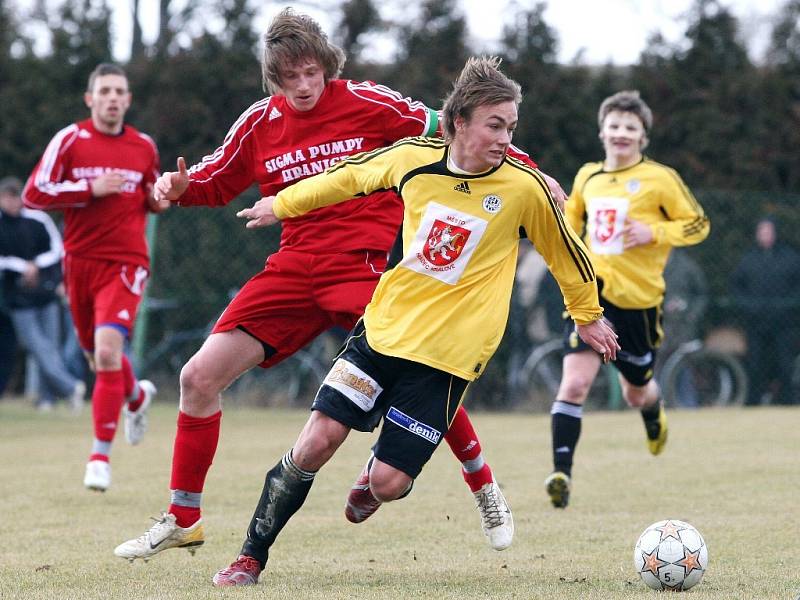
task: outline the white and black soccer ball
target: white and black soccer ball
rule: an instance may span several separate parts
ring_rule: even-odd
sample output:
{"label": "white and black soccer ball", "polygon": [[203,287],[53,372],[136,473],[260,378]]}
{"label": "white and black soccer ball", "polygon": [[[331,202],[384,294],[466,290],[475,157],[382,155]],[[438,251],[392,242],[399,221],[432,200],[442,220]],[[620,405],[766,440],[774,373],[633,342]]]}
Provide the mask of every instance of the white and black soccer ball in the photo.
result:
{"label": "white and black soccer ball", "polygon": [[646,528],[637,541],[634,550],[634,565],[645,584],[656,590],[684,591],[693,587],[701,581],[708,565],[708,552],[704,539],[697,529],[684,521],[669,519],[656,522]]}

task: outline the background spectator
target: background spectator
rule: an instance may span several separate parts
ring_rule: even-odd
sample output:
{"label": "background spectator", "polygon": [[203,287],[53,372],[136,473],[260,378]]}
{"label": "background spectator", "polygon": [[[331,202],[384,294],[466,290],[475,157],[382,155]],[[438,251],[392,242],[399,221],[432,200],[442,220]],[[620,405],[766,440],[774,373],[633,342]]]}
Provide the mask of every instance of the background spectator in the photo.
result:
{"label": "background spectator", "polygon": [[798,399],[791,388],[791,377],[795,348],[796,328],[791,327],[800,296],[800,253],[795,249],[778,241],[777,228],[775,218],[767,216],[758,220],[755,231],[755,245],[745,253],[731,277],[731,293],[747,335],[747,358],[746,365],[750,382],[747,404],[754,405],[771,402],[778,404],[798,403]]}
{"label": "background spectator", "polygon": [[61,237],[52,219],[43,212],[23,208],[21,196],[21,181],[10,176],[0,181],[0,269],[2,273],[3,294],[18,341],[35,360],[40,372],[37,407],[43,410],[51,409],[57,397],[69,398],[72,409],[81,410],[86,389],[85,384],[67,371],[63,361],[59,343],[60,337],[60,305],[57,289],[62,280],[60,261],[63,249]]}

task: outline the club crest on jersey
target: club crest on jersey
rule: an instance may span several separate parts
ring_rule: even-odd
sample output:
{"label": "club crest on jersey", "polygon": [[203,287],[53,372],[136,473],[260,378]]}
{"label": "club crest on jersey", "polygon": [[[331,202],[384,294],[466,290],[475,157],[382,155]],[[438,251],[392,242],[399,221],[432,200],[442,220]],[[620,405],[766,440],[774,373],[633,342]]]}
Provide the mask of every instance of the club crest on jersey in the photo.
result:
{"label": "club crest on jersey", "polygon": [[632,179],[627,181],[625,185],[627,192],[634,194],[638,192],[641,188],[641,182],[637,179]]}
{"label": "club crest on jersey", "polygon": [[470,235],[470,231],[461,227],[435,219],[423,248],[423,255],[431,264],[439,267],[451,264],[459,257]]}
{"label": "club crest on jersey", "polygon": [[617,210],[609,207],[608,209],[602,209],[597,211],[595,219],[596,226],[595,230],[597,239],[602,243],[609,241],[614,235]]}
{"label": "club crest on jersey", "polygon": [[487,213],[494,214],[500,211],[502,207],[502,201],[500,197],[493,194],[491,194],[484,197],[482,204],[483,208]]}

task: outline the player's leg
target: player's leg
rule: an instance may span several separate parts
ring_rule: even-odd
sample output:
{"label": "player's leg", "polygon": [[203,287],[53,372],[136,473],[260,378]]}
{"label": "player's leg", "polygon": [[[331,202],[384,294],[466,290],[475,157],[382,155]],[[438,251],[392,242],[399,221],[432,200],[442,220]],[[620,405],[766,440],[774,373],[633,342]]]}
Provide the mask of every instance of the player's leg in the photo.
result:
{"label": "player's leg", "polygon": [[87,465],[84,480],[85,487],[97,491],[105,491],[111,484],[110,453],[115,437],[120,414],[124,400],[124,379],[122,371],[122,361],[123,347],[126,334],[115,325],[102,325],[95,329],[93,359],[95,367],[95,383],[92,395],[92,414],[94,430],[94,437],[91,451]]}
{"label": "player's leg", "polygon": [[[184,546],[192,548],[202,542],[201,502],[205,479],[214,457],[219,437],[221,418],[221,393],[241,374],[257,365],[267,368],[297,351],[330,324],[327,318],[319,313],[307,297],[306,257],[299,253],[279,253],[269,257],[267,268],[249,280],[228,306],[201,348],[182,369],[180,379],[181,389],[180,408],[174,445],[171,479],[171,502],[160,523],[140,538],[122,544],[115,549],[115,554],[125,558],[146,558],[164,549]],[[149,548],[149,539],[168,539],[156,548]]]}
{"label": "player's leg", "polygon": [[215,455],[220,433],[222,411],[220,393],[237,377],[263,360],[265,350],[260,342],[240,329],[212,334],[181,371],[181,397],[173,453],[170,484],[170,504],[160,520],[143,535],[119,545],[115,550],[116,555],[126,559],[147,558],[165,549],[183,547],[192,550],[203,543],[204,537],[201,514],[201,501],[206,477]]}
{"label": "player's leg", "polygon": [[646,434],[648,449],[654,456],[661,453],[667,441],[667,421],[659,386],[653,378],[658,346],[662,336],[660,307],[641,310],[629,310],[613,307],[615,321],[619,335],[619,342],[622,348],[615,363],[618,371],[623,397],[629,406],[640,409]]}
{"label": "player's leg", "polygon": [[545,489],[554,507],[563,509],[568,505],[571,488],[572,466],[581,431],[583,406],[601,365],[601,357],[591,349],[587,349],[565,354],[563,361],[562,378],[556,398],[551,408],[551,424],[553,471],[545,481]]}
{"label": "player's leg", "polygon": [[[444,439],[462,466],[462,475],[474,497],[481,520],[482,529],[493,548],[500,550],[508,546],[513,535],[513,523],[508,505],[494,477],[491,469],[484,459],[482,452],[481,444],[466,410],[460,405]],[[509,527],[512,533],[508,534]]]}
{"label": "player's leg", "polygon": [[254,585],[267,563],[270,548],[285,525],[303,504],[318,470],[330,459],[346,438],[351,428],[347,425],[319,410],[313,410],[296,443],[266,475],[261,495],[248,528],[246,538],[238,557],[227,567],[216,573],[212,580],[215,586],[231,586]]}

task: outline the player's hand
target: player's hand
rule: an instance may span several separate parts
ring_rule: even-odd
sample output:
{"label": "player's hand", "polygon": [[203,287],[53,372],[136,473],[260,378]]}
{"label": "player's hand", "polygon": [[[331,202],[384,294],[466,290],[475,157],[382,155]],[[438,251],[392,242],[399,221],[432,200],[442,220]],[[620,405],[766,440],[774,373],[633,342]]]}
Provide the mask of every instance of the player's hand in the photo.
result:
{"label": "player's hand", "polygon": [[159,203],[168,202],[168,203],[175,202],[185,192],[189,185],[189,176],[184,157],[178,157],[177,162],[178,172],[165,172],[157,179],[154,189],[154,200]]}
{"label": "player's hand", "polygon": [[39,282],[39,269],[33,261],[27,261],[26,264],[25,269],[21,274],[21,282],[23,286],[32,289],[37,287]]}
{"label": "player's hand", "polygon": [[113,194],[120,193],[125,182],[124,176],[119,173],[113,172],[108,172],[92,180],[90,185],[92,196],[100,198]]}
{"label": "player's hand", "polygon": [[568,197],[557,180],[543,172],[541,173],[560,209],[563,214],[566,203]]}
{"label": "player's hand", "polygon": [[168,200],[164,199],[159,201],[155,199],[154,194],[154,188],[153,184],[149,184],[146,189],[147,195],[147,202],[149,210],[154,213],[159,213],[163,212],[169,208],[171,204]]}
{"label": "player's hand", "polygon": [[618,336],[604,317],[588,324],[582,325],[576,325],[576,330],[581,339],[597,352],[603,355],[603,361],[606,363],[612,360],[616,360],[617,352],[620,348],[617,340]]}
{"label": "player's hand", "polygon": [[645,223],[633,219],[627,218],[622,233],[624,240],[624,248],[629,249],[637,246],[649,244],[653,239],[653,234],[651,228]]}
{"label": "player's hand", "polygon": [[268,226],[278,222],[279,219],[273,213],[273,204],[276,196],[270,196],[259,199],[251,208],[240,210],[235,216],[247,219],[246,228],[256,228]]}

